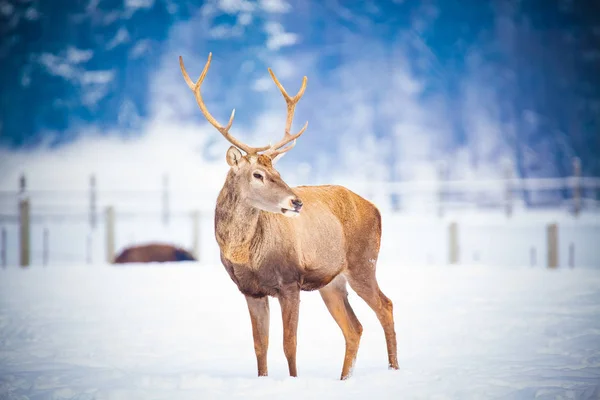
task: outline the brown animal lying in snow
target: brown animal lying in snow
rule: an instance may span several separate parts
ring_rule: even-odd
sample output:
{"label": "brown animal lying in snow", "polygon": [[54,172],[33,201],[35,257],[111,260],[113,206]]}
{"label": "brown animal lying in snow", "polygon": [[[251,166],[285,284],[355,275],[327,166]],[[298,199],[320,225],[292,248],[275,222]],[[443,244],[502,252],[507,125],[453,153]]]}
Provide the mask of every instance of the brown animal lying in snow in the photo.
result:
{"label": "brown animal lying in snow", "polygon": [[169,262],[190,261],[196,261],[192,254],[185,250],[168,244],[159,244],[153,243],[144,245],[132,246],[125,249],[114,259],[114,264],[133,263]]}

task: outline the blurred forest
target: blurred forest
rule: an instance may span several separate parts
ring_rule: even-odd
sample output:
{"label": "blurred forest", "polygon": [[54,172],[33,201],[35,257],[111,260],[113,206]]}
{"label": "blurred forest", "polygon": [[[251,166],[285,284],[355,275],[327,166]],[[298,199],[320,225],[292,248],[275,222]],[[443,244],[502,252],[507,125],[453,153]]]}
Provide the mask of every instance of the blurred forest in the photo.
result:
{"label": "blurred forest", "polygon": [[[569,176],[572,172],[572,157],[581,157],[584,175],[600,176],[600,2],[594,0],[418,1],[359,2],[346,3],[341,1],[305,2],[260,1],[258,5],[247,1],[145,0],[0,0],[0,81],[0,146],[11,149],[35,147],[43,143],[60,146],[78,139],[84,126],[93,125],[106,131],[122,128],[129,133],[139,131],[150,114],[148,84],[162,54],[167,51],[169,33],[178,23],[198,19],[191,43],[200,41],[217,49],[224,60],[243,48],[246,57],[264,42],[263,20],[257,10],[280,7],[277,21],[302,37],[295,46],[277,49],[284,55],[307,49],[328,49],[321,71],[326,78],[327,71],[343,64],[350,52],[361,54],[360,45],[332,47],[341,38],[377,38],[389,55],[400,50],[416,62],[411,67],[416,76],[424,77],[426,84],[424,94],[433,93],[450,104],[464,102],[460,81],[466,75],[494,97],[503,135],[512,150],[519,176]],[[446,122],[451,128],[451,138],[444,138],[457,147],[467,141],[469,131],[460,114],[448,113]],[[375,135],[381,137],[389,134],[386,115],[376,115]],[[214,29],[222,26],[245,27],[239,34],[221,35]],[[383,96],[373,98],[374,107],[391,100]],[[335,152],[333,143],[326,151]],[[480,162],[475,154],[471,162]],[[202,122],[200,113],[193,117]],[[210,20],[198,17],[212,15]]]}

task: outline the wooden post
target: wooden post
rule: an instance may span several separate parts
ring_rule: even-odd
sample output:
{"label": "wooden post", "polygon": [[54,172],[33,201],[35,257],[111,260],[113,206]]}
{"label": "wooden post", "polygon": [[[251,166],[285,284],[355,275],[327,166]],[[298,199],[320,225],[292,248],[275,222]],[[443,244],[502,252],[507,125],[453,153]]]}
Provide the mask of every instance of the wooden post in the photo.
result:
{"label": "wooden post", "polygon": [[559,264],[558,243],[558,226],[555,222],[547,226],[547,268],[557,268]]}
{"label": "wooden post", "polygon": [[29,266],[30,262],[30,212],[29,201],[26,195],[26,179],[24,174],[20,175],[19,188],[19,254],[20,264],[22,267]]}
{"label": "wooden post", "polygon": [[96,229],[96,194],[97,196],[96,189],[96,180],[95,175],[92,174],[90,178],[90,199],[89,197],[90,204],[89,217],[90,227],[92,231]]}
{"label": "wooden post", "polygon": [[192,253],[196,260],[200,261],[200,211],[196,210],[192,212]]}
{"label": "wooden post", "polygon": [[30,229],[29,220],[29,200],[26,194],[27,182],[24,175],[21,175],[19,182],[19,259],[21,267],[25,267],[29,266],[30,261],[30,252],[29,227]]}
{"label": "wooden post", "polygon": [[169,178],[167,174],[166,173],[163,177],[163,193],[162,197],[163,209],[162,217],[163,225],[167,226],[169,223]]}
{"label": "wooden post", "polygon": [[5,227],[2,227],[0,235],[0,255],[2,266],[5,267],[7,266],[7,242],[6,231]]}
{"label": "wooden post", "polygon": [[86,241],[86,260],[87,264],[92,264],[92,235],[90,234],[88,234]]}
{"label": "wooden post", "polygon": [[448,260],[450,264],[458,264],[459,260],[459,255],[458,232],[458,226],[456,222],[450,222],[448,232],[448,236],[449,244],[448,242],[449,254],[449,258]]}
{"label": "wooden post", "polygon": [[115,231],[114,233],[115,225],[115,214],[113,205],[106,208],[106,222],[105,220],[106,227],[106,261],[112,264],[114,260],[115,250]]}
{"label": "wooden post", "polygon": [[573,242],[571,242],[569,246],[569,266],[570,268],[574,268],[575,264],[575,247]]}
{"label": "wooden post", "polygon": [[49,255],[49,233],[48,228],[44,228],[43,235],[43,265],[46,266],[48,265]]}
{"label": "wooden post", "polygon": [[26,179],[24,174],[23,173],[20,177],[19,186],[19,194],[21,197],[24,196],[26,189]]}
{"label": "wooden post", "polygon": [[573,185],[573,212],[576,218],[578,216],[581,210],[581,162],[579,158],[575,157],[573,160],[573,176],[574,180]]}
{"label": "wooden post", "polygon": [[438,217],[443,217],[444,213],[445,189],[444,183],[447,177],[447,172],[446,163],[442,161],[438,163]]}
{"label": "wooden post", "polygon": [[513,209],[512,200],[512,187],[511,183],[512,175],[512,165],[508,162],[506,162],[504,167],[505,189],[505,213],[507,218],[511,217]]}
{"label": "wooden post", "polygon": [[30,205],[28,199],[23,199],[19,201],[19,209],[20,231],[20,264],[23,268],[30,265]]}

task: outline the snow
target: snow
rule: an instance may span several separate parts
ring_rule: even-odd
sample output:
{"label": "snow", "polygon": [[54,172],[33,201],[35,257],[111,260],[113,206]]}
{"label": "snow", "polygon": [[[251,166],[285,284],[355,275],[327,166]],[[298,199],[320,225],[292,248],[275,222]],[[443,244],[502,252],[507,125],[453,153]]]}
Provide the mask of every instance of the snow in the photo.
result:
{"label": "snow", "polygon": [[388,371],[384,335],[375,315],[352,290],[349,300],[365,329],[353,376],[346,382],[339,381],[344,349],[343,336],[316,291],[302,293],[298,339],[298,378],[289,378],[282,346],[282,329],[279,304],[271,298],[271,329],[268,378],[257,378],[249,317],[244,299],[220,264],[181,263],[177,264],[116,266],[58,265],[25,269],[12,267],[0,270],[0,399],[192,399],[317,398],[340,399],[386,398],[436,399],[527,398],[551,399],[560,398],[595,399],[600,395],[600,271],[596,269],[548,269],[523,267],[451,266],[398,267],[389,259],[378,264],[378,278],[382,289],[394,303],[400,371]]}

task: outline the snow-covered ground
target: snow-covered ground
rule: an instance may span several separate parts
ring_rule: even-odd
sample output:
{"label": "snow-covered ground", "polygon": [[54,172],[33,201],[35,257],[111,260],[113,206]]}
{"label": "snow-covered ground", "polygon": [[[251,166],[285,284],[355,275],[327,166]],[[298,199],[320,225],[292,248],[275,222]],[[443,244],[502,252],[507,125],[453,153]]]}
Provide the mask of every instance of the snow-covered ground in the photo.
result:
{"label": "snow-covered ground", "polygon": [[289,378],[282,348],[282,334],[279,304],[271,299],[271,331],[268,378],[257,378],[250,323],[245,301],[220,265],[191,263],[118,267],[105,265],[60,265],[0,269],[0,399],[262,399],[266,398],[355,399],[596,399],[600,398],[600,271],[596,269],[568,269],[548,270],[540,267],[446,266],[399,267],[388,261],[377,266],[381,289],[393,300],[401,370],[388,371],[384,335],[374,313],[351,291],[350,301],[365,328],[353,377],[345,382],[338,381],[344,350],[343,336],[316,292],[303,292],[298,337],[298,378]]}

